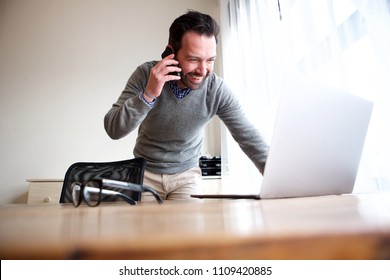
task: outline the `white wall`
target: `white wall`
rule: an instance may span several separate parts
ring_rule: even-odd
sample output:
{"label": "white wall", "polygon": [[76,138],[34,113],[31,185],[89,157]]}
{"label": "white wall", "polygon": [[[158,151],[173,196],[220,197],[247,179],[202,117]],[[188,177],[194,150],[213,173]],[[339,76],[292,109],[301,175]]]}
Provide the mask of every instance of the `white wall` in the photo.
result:
{"label": "white wall", "polygon": [[[158,59],[167,42],[169,26],[176,17],[191,9],[207,13],[219,19],[218,0],[33,0],[0,0],[0,157],[0,204],[9,203],[26,203],[28,187],[26,179],[43,178],[63,178],[68,166],[77,161],[104,161],[119,160],[133,157],[132,151],[136,136],[135,132],[120,140],[111,140],[106,134],[103,127],[103,117],[119,96],[129,76],[137,66],[147,60]],[[217,125],[207,128],[209,142],[205,147],[205,152],[217,153],[220,148],[218,139],[219,130]]]}

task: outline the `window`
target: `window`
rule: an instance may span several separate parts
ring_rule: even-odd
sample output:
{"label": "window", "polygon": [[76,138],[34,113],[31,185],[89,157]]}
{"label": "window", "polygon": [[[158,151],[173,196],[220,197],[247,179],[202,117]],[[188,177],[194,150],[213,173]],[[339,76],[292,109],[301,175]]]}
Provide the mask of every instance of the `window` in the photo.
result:
{"label": "window", "polygon": [[[239,97],[245,110],[268,141],[270,141],[281,84],[284,75],[294,71],[322,80],[334,86],[348,90],[352,93],[373,101],[374,108],[355,191],[367,191],[379,189],[390,189],[390,129],[385,120],[390,120],[390,104],[386,95],[390,89],[387,80],[390,75],[390,33],[386,29],[390,24],[390,0],[315,0],[221,0],[221,19],[223,63],[223,71],[226,82],[231,85]],[[228,133],[223,133],[222,154],[230,184],[224,184],[222,188],[234,188],[235,192],[251,192],[259,188],[250,184],[238,184],[251,186],[255,189],[236,189],[237,184],[244,177],[253,182],[261,179],[259,173],[234,142]],[[246,168],[242,168],[244,161]]]}

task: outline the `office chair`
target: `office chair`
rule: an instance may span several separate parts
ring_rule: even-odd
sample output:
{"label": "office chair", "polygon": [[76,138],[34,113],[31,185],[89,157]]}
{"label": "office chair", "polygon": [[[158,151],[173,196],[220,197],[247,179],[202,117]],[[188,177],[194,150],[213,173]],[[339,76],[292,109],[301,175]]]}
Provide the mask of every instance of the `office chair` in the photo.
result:
{"label": "office chair", "polygon": [[[142,185],[146,164],[146,160],[143,158],[136,158],[127,160],[110,162],[78,162],[71,165],[66,172],[60,198],[60,203],[72,203],[72,184],[77,182],[82,184],[92,180],[110,179]],[[130,191],[126,194],[135,201],[141,201],[141,192],[132,192]],[[103,201],[113,201],[117,199],[117,197],[105,197]]]}

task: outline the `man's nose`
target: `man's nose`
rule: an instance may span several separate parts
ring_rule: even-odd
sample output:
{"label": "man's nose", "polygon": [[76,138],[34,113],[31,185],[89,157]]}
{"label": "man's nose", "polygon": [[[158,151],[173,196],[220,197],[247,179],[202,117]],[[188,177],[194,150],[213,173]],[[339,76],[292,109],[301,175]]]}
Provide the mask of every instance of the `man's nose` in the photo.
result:
{"label": "man's nose", "polygon": [[206,61],[201,61],[200,63],[199,61],[198,69],[198,73],[199,73],[203,76],[205,76],[208,72],[208,66]]}

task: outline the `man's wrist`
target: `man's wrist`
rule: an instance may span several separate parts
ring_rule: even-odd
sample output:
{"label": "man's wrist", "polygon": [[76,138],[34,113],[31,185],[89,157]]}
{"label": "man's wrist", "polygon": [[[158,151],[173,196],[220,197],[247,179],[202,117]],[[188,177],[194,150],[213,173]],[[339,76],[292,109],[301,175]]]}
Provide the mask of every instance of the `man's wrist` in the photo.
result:
{"label": "man's wrist", "polygon": [[145,90],[143,94],[144,99],[148,102],[150,103],[155,101],[157,99],[154,97]]}
{"label": "man's wrist", "polygon": [[[153,107],[156,100],[154,99],[150,101],[149,101],[150,99],[146,96],[146,98],[145,98],[145,94],[143,93],[142,92],[139,96],[140,99],[146,104],[150,107]],[[147,98],[149,99],[145,99]]]}

